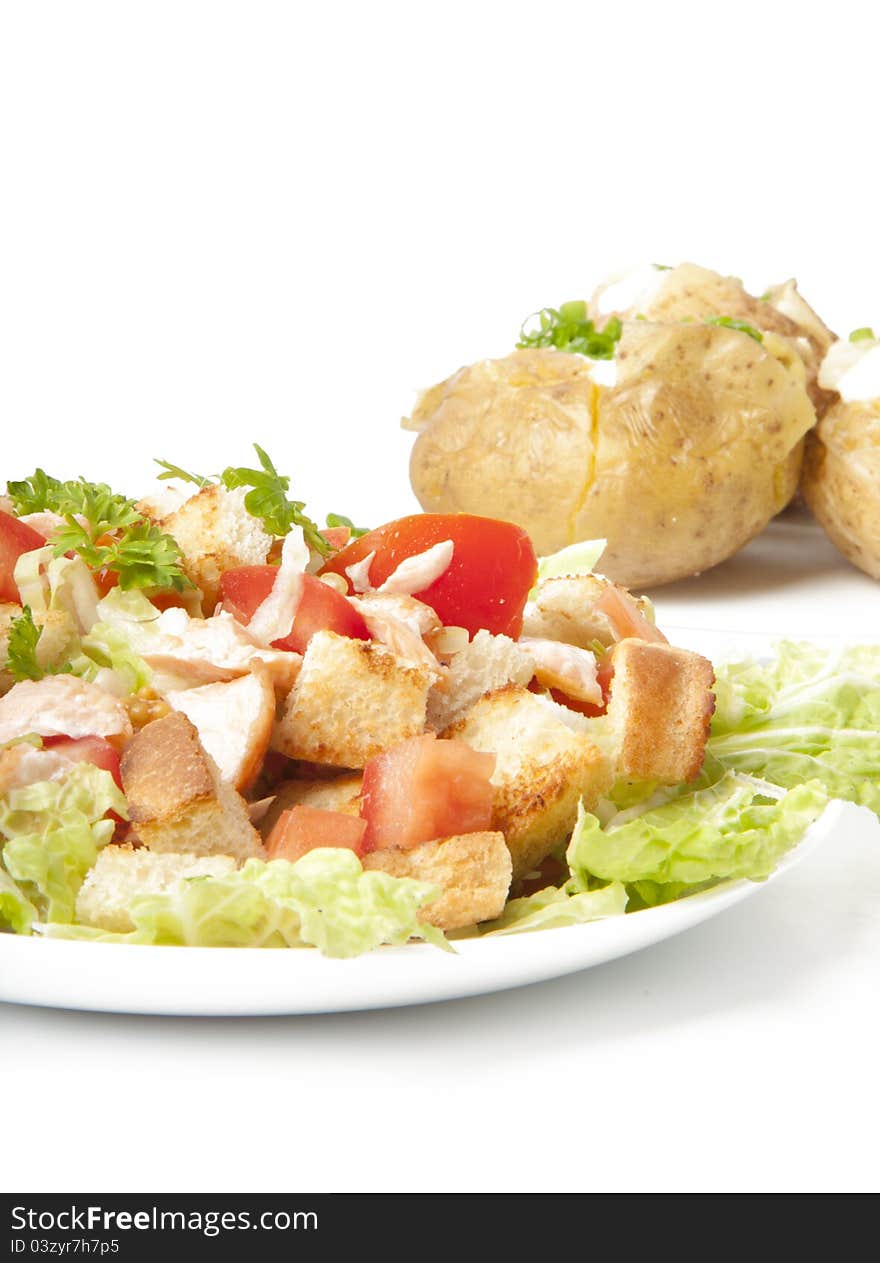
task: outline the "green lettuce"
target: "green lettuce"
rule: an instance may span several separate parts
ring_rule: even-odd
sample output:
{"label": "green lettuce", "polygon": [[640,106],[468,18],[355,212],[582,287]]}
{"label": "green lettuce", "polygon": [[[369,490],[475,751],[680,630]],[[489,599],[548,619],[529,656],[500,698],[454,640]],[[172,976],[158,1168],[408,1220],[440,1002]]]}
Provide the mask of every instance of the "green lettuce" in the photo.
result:
{"label": "green lettuce", "polygon": [[0,930],[9,929],[18,934],[30,934],[32,925],[38,918],[37,911],[5,870],[0,865]]}
{"label": "green lettuce", "polygon": [[801,785],[774,799],[774,787],[728,770],[716,783],[694,789],[653,807],[649,799],[643,811],[631,808],[612,817],[603,828],[598,818],[581,808],[566,856],[577,887],[588,889],[594,879],[632,883],[677,884],[679,896],[685,889],[720,879],[762,880],[770,875],[781,857],[797,843],[828,802],[827,795],[818,782]]}
{"label": "green lettuce", "polygon": [[[63,923],[73,921],[77,893],[88,870],[95,864],[99,850],[111,841],[115,827],[114,820],[105,818],[109,810],[124,818],[127,814],[125,800],[108,771],[80,762],[61,779],[13,789],[0,800],[0,838],[2,842],[2,862],[8,876],[23,887],[23,895],[37,910],[41,919]],[[22,911],[12,928],[19,927]]]}
{"label": "green lettuce", "polygon": [[626,910],[628,898],[625,888],[620,883],[614,882],[606,886],[591,890],[574,889],[569,882],[560,888],[548,887],[529,896],[514,899],[509,901],[500,917],[481,926],[480,935],[507,935],[519,932],[573,925],[623,914]]}
{"label": "green lettuce", "polygon": [[381,872],[365,872],[354,853],[340,847],[312,851],[295,862],[248,860],[240,871],[223,877],[201,877],[184,880],[168,893],[135,897],[128,910],[136,929],[123,934],[79,927],[48,925],[44,930],[49,936],[160,945],[260,947],[318,947],[325,955],[342,958],[356,956],[384,944],[401,944],[414,937],[448,948],[442,932],[419,921],[419,911],[439,896],[436,887],[407,878],[395,878]]}
{"label": "green lettuce", "polygon": [[717,704],[708,751],[727,768],[752,774],[788,789],[809,781],[819,782],[830,796],[846,799],[880,812],[880,645],[868,645],[831,651],[811,645],[783,642],[773,663],[742,662],[719,667],[716,689]]}
{"label": "green lettuce", "polygon": [[606,539],[598,539],[577,542],[538,559],[538,581],[556,577],[585,575],[593,572],[607,545]]}

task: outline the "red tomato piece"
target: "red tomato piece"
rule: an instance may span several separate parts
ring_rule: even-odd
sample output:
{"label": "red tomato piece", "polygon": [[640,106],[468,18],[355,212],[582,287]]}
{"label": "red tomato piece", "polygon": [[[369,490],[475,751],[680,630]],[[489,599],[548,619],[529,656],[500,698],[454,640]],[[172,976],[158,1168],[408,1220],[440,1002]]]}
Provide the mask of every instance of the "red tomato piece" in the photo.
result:
{"label": "red tomato piece", "polygon": [[45,748],[54,750],[75,762],[86,762],[110,772],[121,791],[123,787],[120,769],[120,758],[118,753],[106,739],[98,736],[90,736],[79,738],[58,736],[44,738],[43,743]]}
{"label": "red tomato piece", "polygon": [[404,742],[370,761],[364,771],[360,812],[367,824],[365,847],[367,851],[390,847],[411,848],[423,842],[491,829],[494,790],[490,782],[496,760],[496,755],[477,752],[461,742],[437,739],[432,733]]}
{"label": "red tomato piece", "polygon": [[338,551],[344,548],[348,543],[351,536],[351,531],[349,527],[342,526],[338,527],[325,528],[320,532],[324,538],[334,551]]}
{"label": "red tomato piece", "polygon": [[[369,633],[363,619],[344,596],[316,577],[308,574],[303,576],[303,588],[300,602],[290,633],[285,637],[272,642],[274,648],[303,654],[311,638],[319,630],[329,630],[354,639],[369,640]],[[253,566],[226,571],[220,578],[220,597],[222,605],[246,626],[256,610],[272,590],[279,569],[272,566]]]}
{"label": "red tomato piece", "polygon": [[266,843],[266,849],[270,859],[285,859],[293,863],[311,850],[328,847],[352,849],[359,857],[365,853],[364,840],[367,824],[360,818],[339,812],[317,809],[303,805],[297,805],[282,812],[273,828]]}
{"label": "red tomato piece", "polygon": [[20,556],[46,545],[45,537],[28,525],[4,511],[0,511],[0,602],[20,604],[20,595],[14,580],[14,568]]}
{"label": "red tomato piece", "polygon": [[431,586],[412,595],[434,609],[444,626],[464,626],[473,637],[480,629],[517,638],[521,632],[524,605],[537,576],[537,560],[528,534],[512,523],[464,514],[420,514],[396,520],[355,540],[326,562],[321,573],[332,572],[346,578],[346,569],[375,551],[370,568],[370,581],[378,588],[404,560],[417,555],[446,540],[452,540],[455,552],[448,568]]}

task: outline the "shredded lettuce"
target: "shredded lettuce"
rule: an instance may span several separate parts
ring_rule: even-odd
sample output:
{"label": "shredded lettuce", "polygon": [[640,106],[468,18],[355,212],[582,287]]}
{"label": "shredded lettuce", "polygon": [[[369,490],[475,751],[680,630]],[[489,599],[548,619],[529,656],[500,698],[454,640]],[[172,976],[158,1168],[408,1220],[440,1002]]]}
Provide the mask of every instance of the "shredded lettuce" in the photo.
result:
{"label": "shredded lettuce", "polygon": [[0,865],[0,931],[8,929],[17,934],[30,935],[32,925],[38,918],[38,911],[30,902],[5,870]]}
{"label": "shredded lettuce", "polygon": [[539,558],[538,563],[538,580],[564,576],[578,576],[592,573],[605,550],[608,542],[604,538],[578,542],[563,548],[552,554]]}
{"label": "shredded lettuce", "polygon": [[566,856],[575,882],[580,888],[589,888],[594,879],[627,883],[648,882],[692,887],[713,880],[741,878],[761,880],[769,876],[782,856],[800,840],[809,825],[821,814],[829,799],[817,781],[796,787],[779,798],[770,797],[773,788],[729,770],[716,783],[683,793],[660,806],[649,806],[640,814],[629,808],[622,823],[614,816],[603,829],[598,818],[581,808]]}
{"label": "shredded lettuce", "polygon": [[22,894],[37,910],[42,919],[63,923],[73,921],[76,897],[85,875],[95,862],[99,850],[112,840],[115,821],[105,818],[109,810],[124,818],[127,814],[125,799],[108,772],[87,763],[79,763],[60,780],[42,782],[9,791],[0,801],[0,837],[3,841],[2,864],[10,878],[22,886]]}
{"label": "shredded lettuce", "polygon": [[708,751],[727,768],[751,774],[789,789],[812,780],[822,785],[828,795],[852,801],[880,813],[880,645],[868,645],[831,651],[809,644],[785,642],[779,645],[776,659],[767,665],[746,661],[719,667],[716,688],[717,703]]}
{"label": "shredded lettuce", "polygon": [[623,884],[615,882],[593,890],[576,890],[568,883],[561,888],[549,887],[528,896],[509,901],[500,917],[480,926],[480,935],[507,935],[520,932],[574,925],[620,915],[626,911],[628,896]]}
{"label": "shredded lettuce", "polygon": [[92,575],[84,561],[78,557],[54,556],[54,546],[50,545],[21,555],[15,565],[14,578],[23,603],[36,612],[45,613],[51,610],[63,610],[71,616],[75,627],[80,634],[88,632],[96,621],[99,595]]}
{"label": "shredded lettuce", "polygon": [[297,862],[248,860],[240,871],[225,877],[202,877],[181,881],[170,893],[136,897],[128,909],[136,929],[122,934],[86,928],[49,925],[43,929],[49,936],[160,945],[260,947],[290,947],[317,946],[325,955],[342,958],[359,955],[383,944],[401,944],[415,937],[449,949],[441,932],[419,920],[419,911],[438,896],[435,886],[374,871],[365,872],[354,853],[339,847],[312,851]]}

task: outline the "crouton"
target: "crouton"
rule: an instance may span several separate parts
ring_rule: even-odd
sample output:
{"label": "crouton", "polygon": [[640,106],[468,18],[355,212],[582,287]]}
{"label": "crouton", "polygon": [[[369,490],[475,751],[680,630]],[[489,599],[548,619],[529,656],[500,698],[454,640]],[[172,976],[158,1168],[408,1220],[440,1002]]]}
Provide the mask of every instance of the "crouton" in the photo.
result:
{"label": "crouton", "polygon": [[[595,608],[607,588],[616,586],[602,576],[590,575],[549,578],[540,582],[532,599],[527,603],[524,613],[523,637],[553,640],[590,650],[597,642],[608,648],[618,639],[606,613]],[[650,604],[644,597],[634,598],[637,607],[643,613],[649,612]]]}
{"label": "crouton", "polygon": [[261,667],[236,680],[166,693],[166,699],[171,708],[186,715],[196,728],[202,745],[217,765],[222,779],[241,792],[251,785],[259,772],[271,738],[275,717],[275,692],[268,672]]}
{"label": "crouton", "polygon": [[0,745],[31,733],[44,737],[63,736],[74,738],[100,736],[109,739],[123,739],[131,735],[132,727],[127,710],[122,701],[99,686],[67,674],[46,676],[38,681],[25,680],[14,685],[0,701]]}
{"label": "crouton", "polygon": [[[491,779],[495,790],[493,828],[503,832],[511,854],[514,880],[528,873],[571,835],[581,798],[588,809],[609,789],[614,776],[607,757],[585,734],[569,723],[565,708],[513,684],[481,698],[464,717],[447,729],[443,736],[462,741],[477,750],[496,753],[498,763]],[[578,716],[583,725],[589,722]]]}
{"label": "crouton", "polygon": [[286,810],[299,804],[323,810],[334,811],[349,815],[357,815],[359,811],[359,798],[363,779],[360,773],[350,773],[328,779],[284,781],[277,788],[275,797],[266,813],[259,821],[259,829],[265,841],[281,814]]}
{"label": "crouton", "polygon": [[183,567],[187,575],[203,593],[205,613],[210,613],[216,604],[219,593],[219,580],[223,571],[243,566],[265,564],[274,540],[264,529],[259,519],[251,515],[244,506],[246,488],[227,489],[221,485],[212,485],[202,489],[161,521],[162,529],[176,540],[183,552]]}
{"label": "crouton", "polygon": [[420,915],[424,921],[445,931],[468,927],[500,915],[506,901],[511,879],[511,857],[502,832],[481,832],[456,836],[406,849],[388,848],[367,853],[362,862],[364,869],[382,871],[396,877],[409,877],[438,886],[442,893],[436,901],[426,907]]}
{"label": "crouton", "polygon": [[427,669],[408,664],[381,646],[337,635],[329,631],[320,631],[311,638],[297,680],[275,729],[272,747],[291,758],[349,768],[363,768],[370,759],[408,738],[421,734],[425,728],[427,695],[434,676]]}
{"label": "crouton", "polygon": [[[33,620],[40,632],[35,652],[37,663],[44,670],[57,668],[64,664],[76,640],[76,629],[69,614],[64,609],[32,613]],[[12,621],[22,615],[22,608],[18,605],[0,603],[0,695],[6,694],[15,682],[14,676],[6,669],[9,647],[9,634]]]}
{"label": "crouton", "polygon": [[668,785],[694,780],[702,766],[715,699],[712,691],[714,672],[711,662],[695,653],[662,644],[630,639],[619,642],[612,651],[613,674],[608,708],[607,727],[615,744],[616,772],[621,779],[652,780]]}
{"label": "crouton", "polygon": [[236,862],[232,857],[223,855],[203,856],[182,853],[162,854],[143,848],[135,849],[126,845],[110,845],[101,851],[95,864],[88,872],[76,899],[76,918],[80,923],[109,931],[124,933],[135,929],[129,913],[130,902],[137,896],[169,893],[182,879],[207,876],[222,877],[236,871]]}
{"label": "crouton", "polygon": [[486,693],[495,691],[510,683],[521,685],[528,684],[534,673],[534,666],[529,656],[511,639],[503,635],[495,636],[481,629],[467,645],[451,657],[447,678],[432,688],[428,701],[427,721],[430,727],[438,731],[446,729],[472,707],[475,702]]}
{"label": "crouton", "polygon": [[201,745],[196,728],[183,713],[174,712],[143,727],[126,747],[120,766],[132,826],[138,838],[151,850],[202,855],[230,855],[242,860],[252,856],[265,857],[261,839],[249,820],[247,806],[232,786],[223,782],[216,764]]}

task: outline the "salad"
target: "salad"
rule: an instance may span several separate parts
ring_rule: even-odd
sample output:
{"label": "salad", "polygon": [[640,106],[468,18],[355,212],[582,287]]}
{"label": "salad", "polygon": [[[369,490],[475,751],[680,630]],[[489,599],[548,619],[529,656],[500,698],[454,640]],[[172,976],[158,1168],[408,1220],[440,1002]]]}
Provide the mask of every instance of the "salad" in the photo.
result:
{"label": "salad", "polygon": [[880,812],[880,646],[825,651],[804,644],[782,644],[774,661],[713,666],[704,656],[668,644],[650,603],[596,573],[603,542],[583,542],[539,560],[526,533],[512,523],[463,514],[418,514],[366,531],[337,514],[319,528],[259,446],[257,464],[206,478],[162,461],[163,494],[135,502],[100,483],[55,479],[39,469],[0,496],[0,932],[158,945],[313,947],[339,958],[419,938],[446,949],[461,935],[506,934],[638,912],[733,878],[765,879],[835,796]]}

